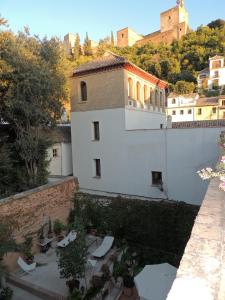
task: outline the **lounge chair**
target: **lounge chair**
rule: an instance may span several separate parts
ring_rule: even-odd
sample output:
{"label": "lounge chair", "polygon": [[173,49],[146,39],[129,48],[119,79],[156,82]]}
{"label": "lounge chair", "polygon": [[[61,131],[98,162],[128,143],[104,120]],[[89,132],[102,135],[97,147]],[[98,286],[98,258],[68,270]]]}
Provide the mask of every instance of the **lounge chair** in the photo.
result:
{"label": "lounge chair", "polygon": [[96,249],[92,255],[97,258],[100,258],[105,256],[106,254],[110,249],[111,248],[114,241],[114,237],[109,236],[105,236],[107,237],[104,237],[103,241],[100,247]]}
{"label": "lounge chair", "polygon": [[23,272],[28,273],[29,273],[35,269],[36,267],[36,262],[35,262],[31,264],[27,264],[20,256],[17,261],[18,265],[19,265]]}
{"label": "lounge chair", "polygon": [[77,234],[75,231],[71,231],[64,239],[57,243],[58,248],[59,247],[64,248],[70,244],[72,242],[76,240]]}

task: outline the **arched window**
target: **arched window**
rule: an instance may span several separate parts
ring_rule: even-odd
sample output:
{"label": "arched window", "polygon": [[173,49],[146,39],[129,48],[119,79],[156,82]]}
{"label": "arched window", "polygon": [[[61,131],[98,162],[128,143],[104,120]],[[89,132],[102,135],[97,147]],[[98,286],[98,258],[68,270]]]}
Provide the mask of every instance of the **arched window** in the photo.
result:
{"label": "arched window", "polygon": [[137,82],[136,85],[136,100],[140,101],[141,99],[141,93],[140,95],[141,91],[141,87],[140,82]]}
{"label": "arched window", "polygon": [[133,80],[130,78],[128,78],[128,96],[129,98],[133,98]]}
{"label": "arched window", "polygon": [[144,85],[144,101],[147,102],[148,100],[148,90],[147,85]]}
{"label": "arched window", "polygon": [[87,101],[87,86],[86,82],[82,81],[81,81],[80,85],[81,95],[81,101]]}

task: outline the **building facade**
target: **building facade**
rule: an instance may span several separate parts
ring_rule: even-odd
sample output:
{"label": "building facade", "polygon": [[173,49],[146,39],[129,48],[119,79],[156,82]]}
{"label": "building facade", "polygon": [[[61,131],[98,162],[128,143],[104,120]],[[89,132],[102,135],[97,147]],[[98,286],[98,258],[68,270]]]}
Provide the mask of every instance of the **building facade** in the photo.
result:
{"label": "building facade", "polygon": [[209,68],[206,68],[200,72],[199,71],[198,80],[198,88],[201,89],[218,90],[218,89],[222,90],[225,86],[225,69],[224,58],[225,57],[216,55],[216,56],[209,58]]}
{"label": "building facade", "polygon": [[160,14],[160,30],[149,34],[144,36],[135,32],[135,31],[127,27],[127,28],[122,29],[117,32],[117,46],[120,47],[132,46],[133,44],[142,45],[151,42],[156,44],[163,43],[169,44],[175,40],[179,40],[183,36],[189,32],[189,18],[188,13],[184,6],[184,1],[177,1],[177,6],[174,7]]}
{"label": "building facade", "polygon": [[173,93],[168,96],[167,102],[167,106],[166,110],[167,116],[171,116],[173,122],[201,121],[202,120],[214,120],[225,119],[225,96],[212,97],[206,98],[199,97],[199,95],[197,94],[177,95]]}
{"label": "building facade", "polygon": [[74,174],[78,179],[81,190],[94,193],[104,193],[118,195],[125,195],[158,199],[171,199],[196,204],[200,204],[208,184],[199,178],[197,171],[205,166],[212,165],[218,160],[217,140],[222,128],[171,129],[167,121],[165,111],[165,97],[167,84],[142,70],[120,57],[112,55],[79,67],[74,73],[73,77],[71,125],[72,133],[73,166]]}

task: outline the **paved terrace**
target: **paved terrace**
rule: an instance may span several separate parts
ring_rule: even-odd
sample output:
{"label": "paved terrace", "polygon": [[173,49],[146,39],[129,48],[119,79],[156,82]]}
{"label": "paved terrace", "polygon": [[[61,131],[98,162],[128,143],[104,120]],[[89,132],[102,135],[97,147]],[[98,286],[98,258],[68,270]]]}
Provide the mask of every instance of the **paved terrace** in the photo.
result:
{"label": "paved terrace", "polygon": [[213,179],[210,183],[204,200],[198,215],[189,241],[186,247],[184,255],[177,273],[177,277],[168,296],[167,300],[224,300],[225,298],[225,193],[218,188],[219,184],[219,179]]}

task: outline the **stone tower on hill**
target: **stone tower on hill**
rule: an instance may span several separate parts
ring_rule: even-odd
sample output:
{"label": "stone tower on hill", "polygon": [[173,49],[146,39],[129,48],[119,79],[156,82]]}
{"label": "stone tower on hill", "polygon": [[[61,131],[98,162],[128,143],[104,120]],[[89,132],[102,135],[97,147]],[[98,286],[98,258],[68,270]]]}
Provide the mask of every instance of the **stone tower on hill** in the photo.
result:
{"label": "stone tower on hill", "polygon": [[117,34],[117,46],[122,47],[131,46],[135,44],[139,45],[143,45],[149,42],[157,44],[161,42],[169,44],[174,40],[179,40],[183,36],[188,33],[189,29],[189,24],[188,26],[189,20],[188,13],[184,6],[184,0],[177,0],[177,5],[174,7],[160,14],[160,30],[149,34],[144,36],[137,33],[128,27],[118,31]]}

